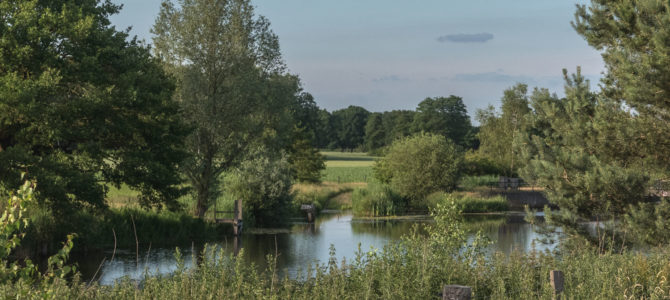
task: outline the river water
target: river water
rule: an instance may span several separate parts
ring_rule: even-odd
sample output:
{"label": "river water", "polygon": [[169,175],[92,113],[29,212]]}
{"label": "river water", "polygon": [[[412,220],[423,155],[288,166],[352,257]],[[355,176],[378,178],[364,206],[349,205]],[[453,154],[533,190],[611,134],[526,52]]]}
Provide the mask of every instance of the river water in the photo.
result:
{"label": "river water", "polygon": [[[353,220],[351,212],[327,212],[320,215],[314,224],[296,222],[288,230],[268,233],[247,233],[237,239],[231,236],[225,237],[215,245],[230,253],[243,249],[245,259],[263,268],[267,254],[278,254],[277,268],[295,274],[316,262],[325,263],[329,261],[331,244],[335,249],[335,255],[338,260],[354,258],[360,244],[361,251],[367,252],[371,249],[382,249],[386,244],[398,240],[412,229],[415,224],[429,224],[431,220],[425,217],[417,217],[387,221]],[[135,250],[117,250],[111,261],[112,251],[76,256],[71,259],[77,264],[83,279],[88,280],[94,277],[102,284],[107,285],[125,276],[135,279],[141,278],[146,274],[168,274],[176,269],[175,248],[166,248],[150,249],[140,249],[138,256]],[[480,230],[493,242],[489,251],[498,251],[509,253],[515,250],[527,251],[534,247],[539,250],[554,247],[532,242],[539,237],[533,230],[531,225],[523,221],[523,216],[515,214],[492,216],[488,215],[465,216],[465,224],[469,231],[474,232]],[[202,245],[180,246],[186,268],[193,265],[193,253],[199,253],[202,249]]]}

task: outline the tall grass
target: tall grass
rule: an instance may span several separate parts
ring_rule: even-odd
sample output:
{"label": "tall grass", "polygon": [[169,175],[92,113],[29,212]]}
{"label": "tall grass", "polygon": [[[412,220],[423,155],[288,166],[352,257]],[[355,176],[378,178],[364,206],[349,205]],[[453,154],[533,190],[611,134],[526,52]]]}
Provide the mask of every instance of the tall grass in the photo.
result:
{"label": "tall grass", "polygon": [[68,234],[77,233],[74,251],[80,251],[109,249],[115,245],[120,248],[134,248],[136,245],[135,234],[141,248],[149,245],[156,246],[188,245],[192,242],[203,242],[219,240],[223,236],[231,233],[232,229],[229,224],[217,224],[193,217],[184,212],[153,211],[134,208],[110,209],[103,212],[93,212],[85,210],[80,210],[69,215],[65,218],[54,217],[50,212],[34,208],[30,210],[31,218],[31,225],[28,229],[23,245],[23,251],[26,255],[35,256],[34,252],[46,248],[50,252],[61,247],[61,243]]}
{"label": "tall grass", "polygon": [[443,284],[458,284],[472,287],[473,299],[552,299],[552,288],[548,278],[549,270],[562,270],[565,275],[565,290],[562,296],[566,299],[662,299],[670,297],[670,250],[661,248],[651,249],[647,252],[601,253],[591,248],[563,249],[556,253],[533,251],[526,253],[517,252],[507,255],[500,253],[489,255],[484,250],[485,240],[469,241],[463,233],[463,226],[457,217],[457,206],[452,202],[447,202],[447,207],[440,205],[435,216],[436,224],[427,228],[429,235],[411,234],[402,240],[379,249],[364,250],[359,248],[355,257],[349,261],[338,261],[336,249],[331,249],[331,259],[323,264],[309,265],[295,277],[279,276],[274,257],[268,256],[268,268],[261,270],[243,260],[244,251],[237,257],[226,255],[220,250],[207,246],[192,270],[186,268],[177,250],[176,255],[180,263],[176,271],[168,276],[148,277],[138,283],[126,279],[112,286],[87,285],[76,279],[70,282],[58,278],[43,285],[21,281],[3,281],[0,285],[0,295],[4,298],[20,298],[25,297],[74,299],[85,298],[108,299],[260,299],[333,299],[432,299],[438,297]]}
{"label": "tall grass", "polygon": [[399,195],[386,185],[375,183],[371,183],[365,188],[359,188],[355,189],[352,195],[352,208],[355,216],[364,216],[368,217],[389,216],[404,212],[406,201]]}
{"label": "tall grass", "polygon": [[509,206],[507,200],[504,196],[498,195],[487,196],[476,193],[466,192],[455,192],[449,193],[441,192],[437,192],[428,196],[426,200],[426,205],[432,209],[439,203],[453,199],[459,207],[463,213],[476,213],[499,212],[509,211]]}

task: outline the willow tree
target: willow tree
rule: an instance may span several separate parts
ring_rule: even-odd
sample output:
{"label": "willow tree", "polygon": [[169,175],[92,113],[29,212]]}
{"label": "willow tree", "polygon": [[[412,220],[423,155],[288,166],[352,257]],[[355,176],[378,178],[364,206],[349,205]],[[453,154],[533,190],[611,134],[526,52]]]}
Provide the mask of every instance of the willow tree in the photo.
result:
{"label": "willow tree", "polygon": [[[220,191],[220,178],[222,173],[237,165],[247,152],[258,143],[266,142],[285,132],[291,132],[292,123],[281,121],[291,113],[288,108],[299,87],[297,78],[285,74],[285,68],[280,55],[278,37],[271,31],[269,21],[263,17],[256,16],[249,0],[179,0],[176,5],[171,1],[164,1],[153,29],[155,53],[178,80],[178,90],[177,97],[182,107],[184,117],[195,129],[185,142],[192,157],[184,163],[184,170],[196,195],[196,214],[202,218],[209,207]],[[285,131],[277,126],[288,126]]]}

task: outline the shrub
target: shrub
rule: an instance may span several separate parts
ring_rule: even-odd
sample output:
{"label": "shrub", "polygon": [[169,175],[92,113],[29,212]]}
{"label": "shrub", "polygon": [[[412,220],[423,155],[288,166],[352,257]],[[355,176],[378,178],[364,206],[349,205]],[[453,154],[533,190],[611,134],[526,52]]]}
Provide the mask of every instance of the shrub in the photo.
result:
{"label": "shrub", "polygon": [[464,174],[472,176],[477,176],[494,174],[496,175],[505,173],[504,169],[497,163],[489,158],[483,155],[478,151],[471,150],[466,152],[464,158]]}
{"label": "shrub", "polygon": [[290,205],[292,198],[291,190],[292,180],[292,167],[284,155],[276,159],[261,149],[253,158],[242,163],[235,176],[231,176],[232,180],[229,184],[228,188],[232,196],[236,199],[242,199],[244,204],[245,212],[244,218],[245,224],[268,225],[276,225],[289,213]]}
{"label": "shrub", "polygon": [[367,188],[359,188],[355,189],[352,195],[352,207],[354,215],[359,216],[388,216],[393,215],[403,210],[405,206],[405,200],[386,185],[377,183],[370,183]]}
{"label": "shrub", "polygon": [[422,133],[413,136],[397,140],[391,145],[386,156],[377,161],[374,167],[375,176],[382,182],[387,183],[402,196],[418,202],[431,193],[437,191],[450,191],[455,188],[461,173],[463,162],[463,155],[454,143],[440,135]]}

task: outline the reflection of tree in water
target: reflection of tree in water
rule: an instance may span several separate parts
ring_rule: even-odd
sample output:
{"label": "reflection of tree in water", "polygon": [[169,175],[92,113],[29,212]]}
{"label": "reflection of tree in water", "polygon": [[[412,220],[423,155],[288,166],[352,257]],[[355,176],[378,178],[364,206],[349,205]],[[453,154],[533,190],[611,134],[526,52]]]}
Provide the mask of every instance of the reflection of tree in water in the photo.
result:
{"label": "reflection of tree in water", "polygon": [[371,234],[389,237],[394,240],[400,239],[404,235],[410,233],[413,226],[417,225],[419,233],[425,233],[424,227],[425,221],[418,222],[417,220],[372,220],[370,221],[352,221],[351,226],[352,232],[359,234]]}
{"label": "reflection of tree in water", "polygon": [[467,216],[465,222],[467,230],[470,234],[474,234],[479,230],[494,242],[494,250],[506,253],[510,253],[515,250],[526,251],[531,244],[532,232],[532,226],[523,220],[523,216],[517,215],[502,216],[500,215],[477,215],[475,216]]}

